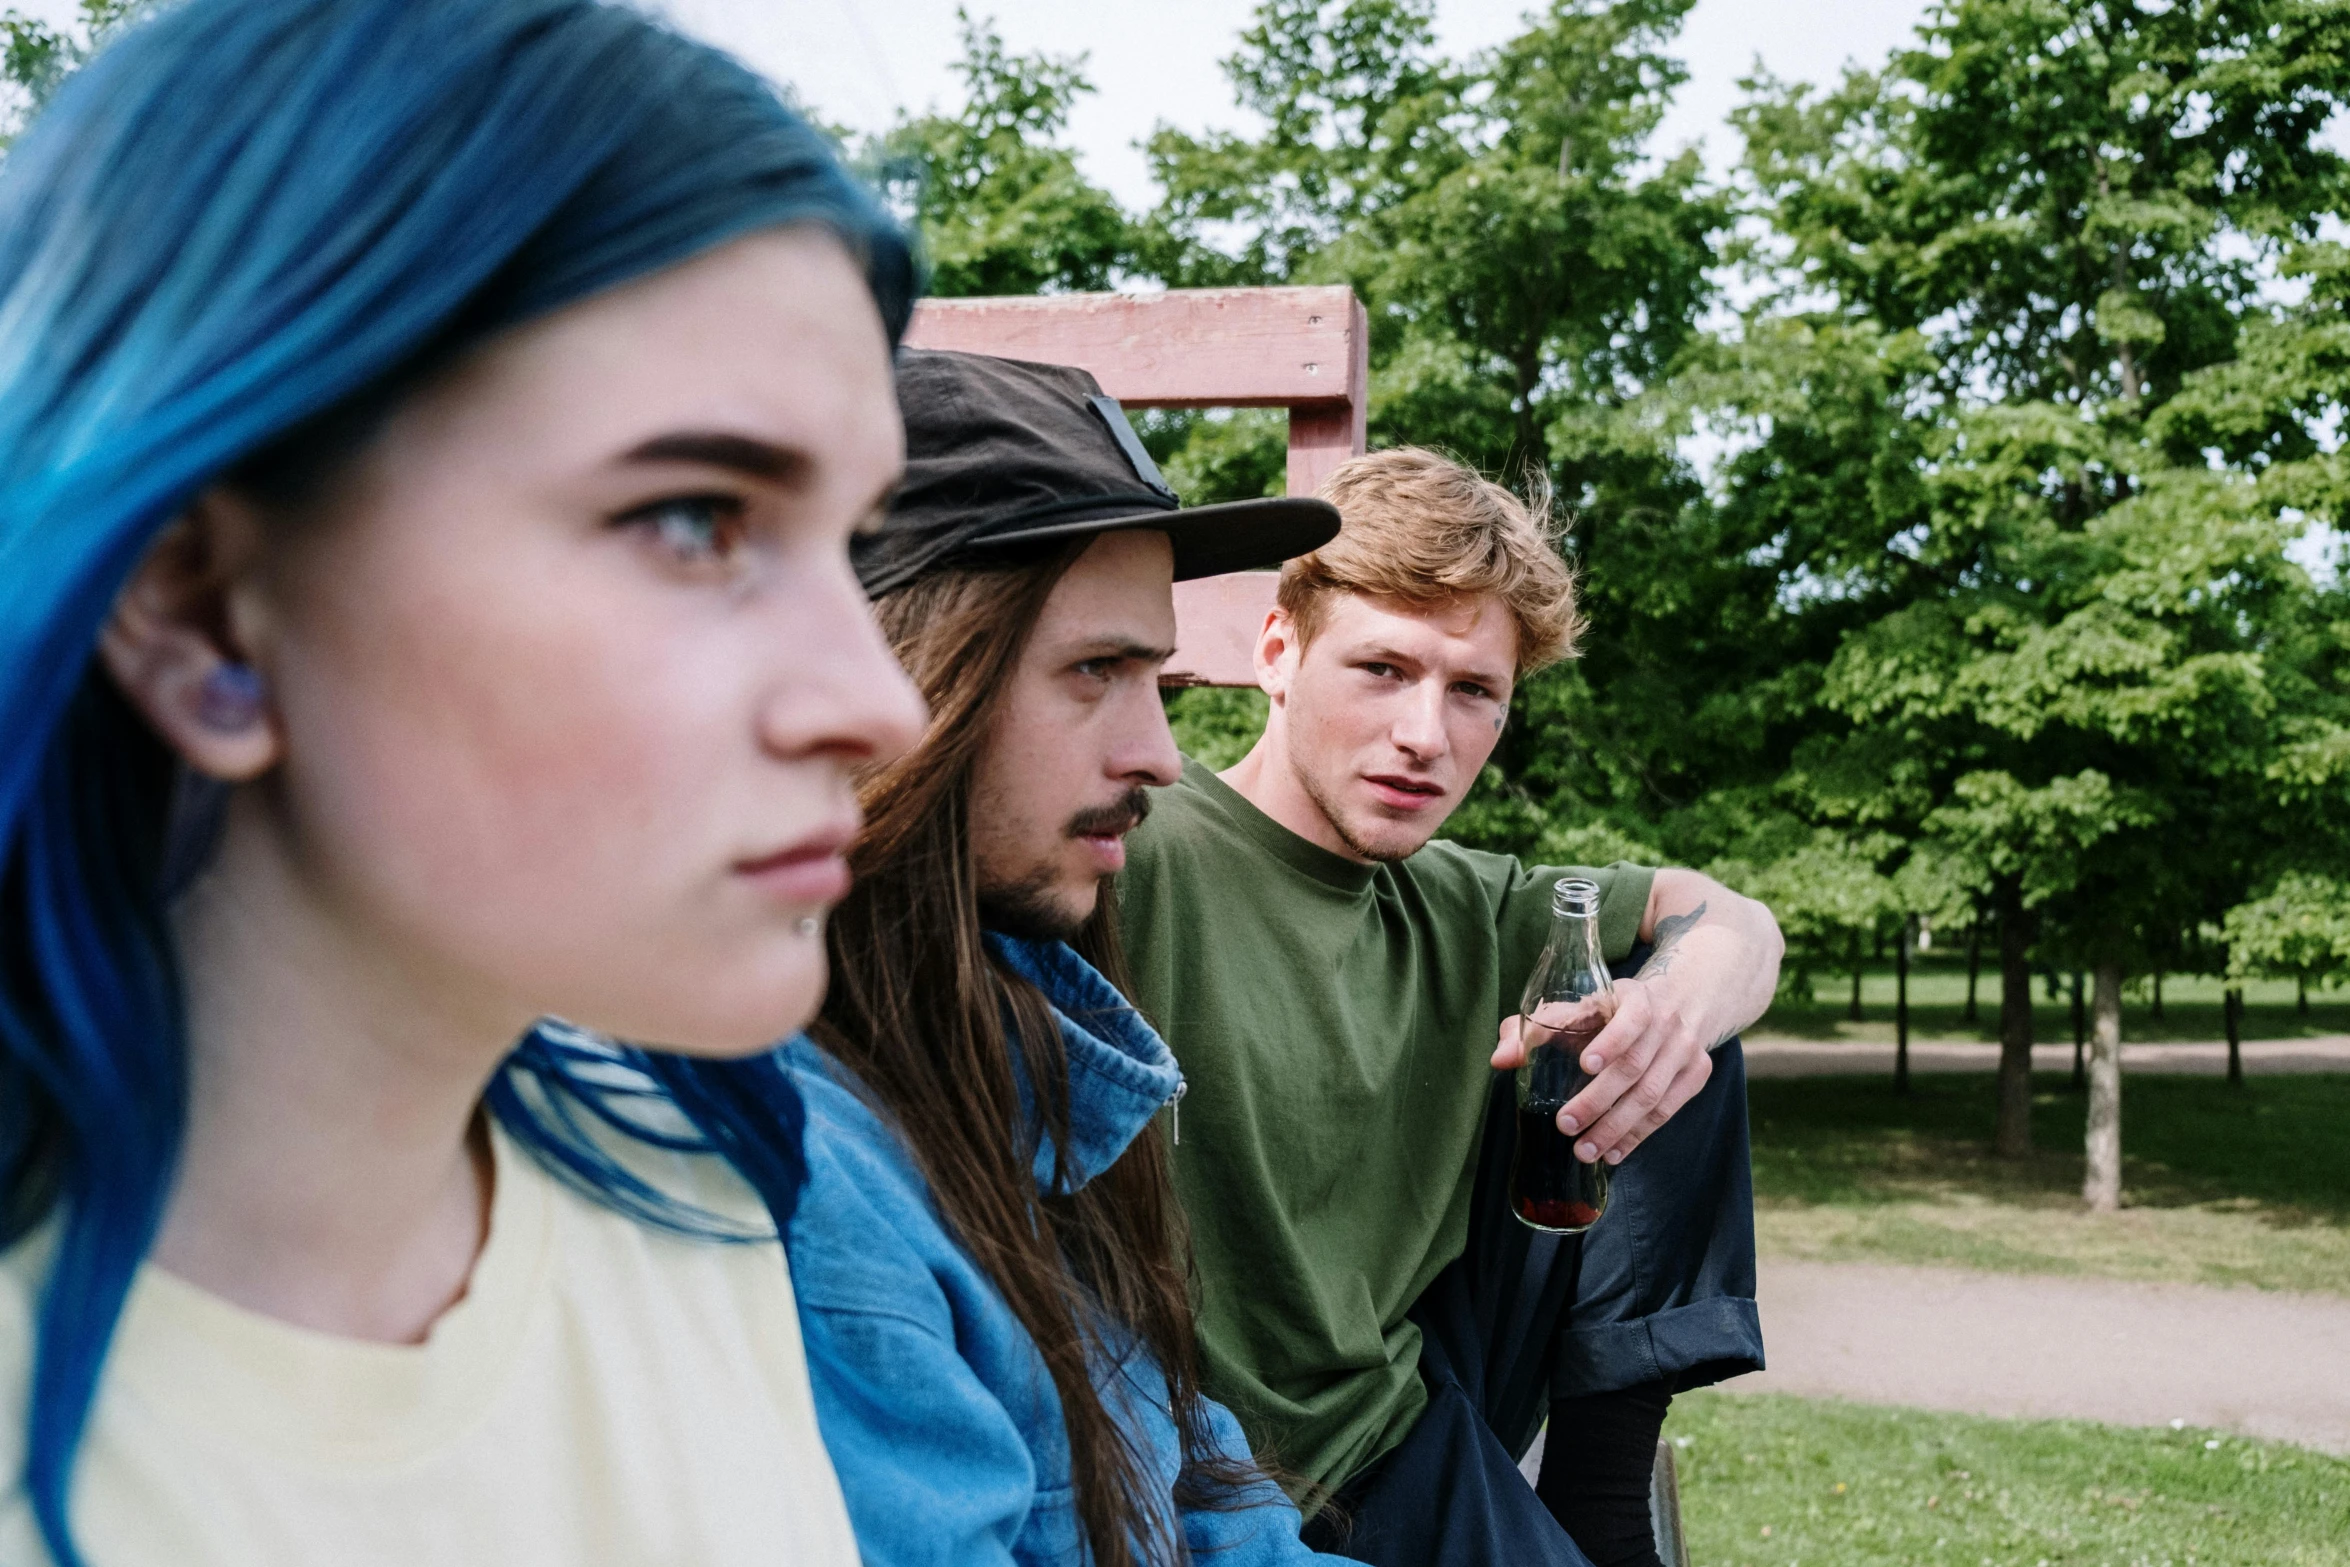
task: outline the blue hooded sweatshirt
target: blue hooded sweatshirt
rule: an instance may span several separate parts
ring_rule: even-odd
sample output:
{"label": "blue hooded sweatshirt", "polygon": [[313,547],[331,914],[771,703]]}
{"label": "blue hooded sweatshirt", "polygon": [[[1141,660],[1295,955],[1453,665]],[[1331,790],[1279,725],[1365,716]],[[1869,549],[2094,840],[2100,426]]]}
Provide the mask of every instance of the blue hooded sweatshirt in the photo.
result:
{"label": "blue hooded sweatshirt", "polygon": [[[1089,1561],[1075,1509],[1068,1442],[1053,1382],[1026,1329],[944,1224],[923,1175],[843,1065],[803,1037],[782,1053],[805,1101],[807,1178],[786,1238],[821,1432],[836,1468],[866,1567],[1075,1566]],[[1167,1047],[1114,988],[1070,947],[989,937],[996,951],[1054,1005],[1070,1067],[1069,1190],[1105,1170],[1176,1093],[1182,1078]],[[1341,1560],[1312,1553],[1298,1540],[1299,1514],[1269,1480],[1234,1499],[1240,1506],[1183,1511],[1180,1532],[1195,1560],[1218,1567],[1294,1567]],[[1125,1416],[1129,1438],[1171,1501],[1181,1447],[1156,1364],[1139,1348],[1096,1373],[1105,1408]],[[1212,1402],[1205,1409],[1219,1449],[1245,1459],[1248,1445],[1231,1413]],[[1051,1180],[1053,1151],[1039,1135],[1038,1182]]]}

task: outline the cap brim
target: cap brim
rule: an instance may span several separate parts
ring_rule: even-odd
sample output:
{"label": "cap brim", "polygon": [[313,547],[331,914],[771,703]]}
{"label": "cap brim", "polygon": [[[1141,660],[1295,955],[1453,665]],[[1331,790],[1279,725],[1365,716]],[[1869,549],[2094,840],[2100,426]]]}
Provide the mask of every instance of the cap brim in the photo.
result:
{"label": "cap brim", "polygon": [[1175,510],[1155,511],[1104,519],[1062,520],[988,540],[991,548],[1118,531],[1151,530],[1167,533],[1173,545],[1175,581],[1272,567],[1327,544],[1340,530],[1340,515],[1331,503],[1310,497],[1270,497]]}

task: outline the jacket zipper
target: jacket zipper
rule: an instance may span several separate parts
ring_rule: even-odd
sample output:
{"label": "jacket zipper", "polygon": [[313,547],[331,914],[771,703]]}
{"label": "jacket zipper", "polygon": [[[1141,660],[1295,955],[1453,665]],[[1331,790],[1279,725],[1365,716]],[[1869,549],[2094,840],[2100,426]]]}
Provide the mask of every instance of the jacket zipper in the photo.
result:
{"label": "jacket zipper", "polygon": [[1180,1105],[1188,1090],[1188,1081],[1179,1075],[1178,1084],[1167,1103],[1171,1118],[1171,1146],[1180,1147]]}

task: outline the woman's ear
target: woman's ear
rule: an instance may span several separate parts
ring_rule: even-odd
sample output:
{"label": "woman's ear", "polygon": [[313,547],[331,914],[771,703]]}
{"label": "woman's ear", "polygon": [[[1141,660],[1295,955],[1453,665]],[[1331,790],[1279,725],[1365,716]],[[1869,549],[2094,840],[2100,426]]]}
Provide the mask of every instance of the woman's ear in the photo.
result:
{"label": "woman's ear", "polygon": [[218,487],[205,492],[157,537],[117,598],[99,640],[100,654],[111,677],[160,735],[194,770],[225,782],[251,779],[273,767],[282,753],[282,732],[268,694],[266,674],[250,636],[251,575],[260,553],[260,519],[248,502]]}

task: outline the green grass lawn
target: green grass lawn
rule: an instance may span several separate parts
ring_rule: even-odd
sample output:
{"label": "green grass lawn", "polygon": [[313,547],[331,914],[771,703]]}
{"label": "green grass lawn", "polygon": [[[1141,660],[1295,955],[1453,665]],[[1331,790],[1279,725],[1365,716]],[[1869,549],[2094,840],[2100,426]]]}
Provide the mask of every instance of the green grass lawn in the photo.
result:
{"label": "green grass lawn", "polygon": [[2035,1155],[2012,1163],[1989,1154],[1994,1108],[1991,1076],[1938,1074],[1918,1077],[1906,1097],[1875,1076],[1761,1080],[1750,1084],[1759,1237],[1766,1255],[1953,1265],[2004,1271],[2082,1274],[2350,1293],[2350,1075],[2258,1076],[2234,1090],[2215,1079],[2139,1076],[2126,1079],[2124,1095],[2125,1211],[2093,1217],[2080,1208],[2084,1098],[2044,1075],[2034,1103]]}
{"label": "green grass lawn", "polygon": [[[1758,1037],[1891,1042],[1894,1037],[1895,976],[1889,964],[1869,968],[1863,975],[1861,1020],[1850,1018],[1850,976],[1817,974],[1814,1000],[1780,998],[1751,1032]],[[1910,992],[1912,1039],[1996,1040],[1999,984],[1995,969],[1980,975],[1976,1021],[1965,1021],[1966,980],[1963,955],[1931,954],[1911,971]],[[2143,978],[2124,987],[2123,1037],[2126,1042],[2205,1041],[2224,1038],[2221,981],[2209,976],[2172,975],[2165,980],[2162,1016],[2154,1016],[2151,987]],[[2300,1013],[2292,981],[2256,979],[2247,982],[2242,1037],[2252,1041],[2350,1033],[2350,992],[2323,989],[2310,993],[2308,1014]],[[2051,1000],[2039,975],[2033,981],[2035,1039],[2041,1043],[2070,1044],[2073,1038],[2069,993]]]}
{"label": "green grass lawn", "polygon": [[1955,1567],[2303,1567],[2350,1563],[2350,1461],[2197,1429],[2140,1431],[2079,1422],[2002,1420],[1776,1396],[1701,1392],[1675,1400],[1665,1432],[1676,1443],[1691,1559],[1699,1567],[1837,1567],[1905,1563]]}

